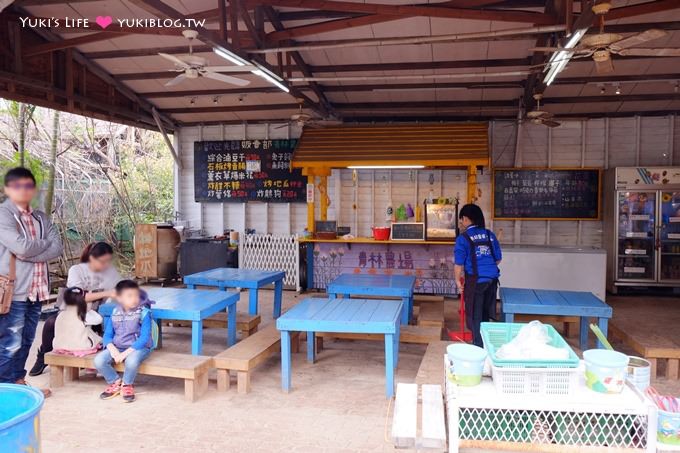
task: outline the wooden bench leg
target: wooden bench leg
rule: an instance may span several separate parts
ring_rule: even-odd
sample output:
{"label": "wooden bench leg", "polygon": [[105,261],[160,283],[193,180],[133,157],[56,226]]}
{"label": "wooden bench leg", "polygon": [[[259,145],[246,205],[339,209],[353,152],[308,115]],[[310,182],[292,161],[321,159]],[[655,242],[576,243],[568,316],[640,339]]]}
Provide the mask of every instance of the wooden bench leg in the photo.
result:
{"label": "wooden bench leg", "polygon": [[238,393],[244,394],[250,392],[250,372],[246,371],[237,371],[237,389]]}
{"label": "wooden bench leg", "polygon": [[672,380],[678,379],[680,360],[680,359],[668,359],[666,371],[666,377],[669,379],[674,379]]}
{"label": "wooden bench leg", "polygon": [[[248,330],[247,332],[247,336],[251,336],[252,335],[258,331],[258,326],[254,326],[254,327]],[[245,331],[244,332],[245,334]]]}
{"label": "wooden bench leg", "polygon": [[230,375],[229,370],[217,369],[217,385],[218,391],[224,392],[230,389]]}
{"label": "wooden bench leg", "polygon": [[657,359],[655,358],[650,358],[646,359],[650,362],[650,375],[653,380],[657,377]]}
{"label": "wooden bench leg", "polygon": [[198,388],[199,385],[198,380],[190,379],[185,379],[185,400],[189,402],[195,402],[197,399],[200,392]]}
{"label": "wooden bench leg", "polygon": [[196,382],[197,380],[197,389],[198,393],[197,397],[203,395],[207,392],[209,383],[209,374],[207,370],[197,377]]}
{"label": "wooden bench leg", "polygon": [[324,338],[322,337],[316,336],[316,344],[317,352],[321,352],[323,350],[324,346]]}
{"label": "wooden bench leg", "polygon": [[78,381],[79,379],[79,375],[80,369],[76,367],[66,367],[65,370],[65,380],[68,381]]}
{"label": "wooden bench leg", "polygon": [[55,365],[50,365],[50,377],[49,382],[51,388],[55,388],[64,386],[64,367]]}

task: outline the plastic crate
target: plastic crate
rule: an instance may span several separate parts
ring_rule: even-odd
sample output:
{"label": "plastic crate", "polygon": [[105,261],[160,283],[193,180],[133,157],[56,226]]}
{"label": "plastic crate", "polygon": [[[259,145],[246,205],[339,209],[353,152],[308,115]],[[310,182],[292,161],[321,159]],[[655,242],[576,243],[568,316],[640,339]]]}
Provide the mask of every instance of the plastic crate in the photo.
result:
{"label": "plastic crate", "polygon": [[500,367],[492,365],[491,370],[494,384],[498,393],[516,395],[536,395],[569,396],[575,392],[579,385],[579,379],[582,372],[581,368],[561,367],[547,367],[543,368],[529,367]]}
{"label": "plastic crate", "polygon": [[579,366],[580,360],[573,350],[556,330],[550,325],[544,324],[551,340],[549,344],[552,346],[568,350],[570,358],[561,360],[542,360],[520,359],[501,359],[496,356],[496,352],[499,348],[513,339],[526,324],[522,323],[481,323],[481,334],[484,345],[494,366],[499,367],[541,368],[550,367],[575,368]]}

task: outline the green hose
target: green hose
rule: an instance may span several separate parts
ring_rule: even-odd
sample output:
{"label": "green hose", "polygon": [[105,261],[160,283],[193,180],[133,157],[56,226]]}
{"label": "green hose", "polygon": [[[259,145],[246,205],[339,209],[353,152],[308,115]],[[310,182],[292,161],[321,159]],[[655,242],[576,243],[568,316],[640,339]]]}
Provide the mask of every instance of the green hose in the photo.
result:
{"label": "green hose", "polygon": [[613,350],[615,350],[614,349],[605,336],[599,327],[595,324],[590,323],[590,328],[596,336],[600,342],[604,345],[606,349]]}

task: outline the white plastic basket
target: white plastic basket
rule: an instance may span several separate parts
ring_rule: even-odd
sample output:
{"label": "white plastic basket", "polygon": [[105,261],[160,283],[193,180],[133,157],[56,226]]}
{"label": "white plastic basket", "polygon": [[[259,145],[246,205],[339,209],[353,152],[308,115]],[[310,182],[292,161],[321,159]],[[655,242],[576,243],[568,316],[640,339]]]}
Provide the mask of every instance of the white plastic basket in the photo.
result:
{"label": "white plastic basket", "polygon": [[584,372],[581,367],[573,368],[558,367],[540,368],[508,367],[497,367],[492,365],[491,369],[493,381],[496,389],[499,393],[515,395],[535,395],[568,396],[573,395],[579,384],[579,375]]}

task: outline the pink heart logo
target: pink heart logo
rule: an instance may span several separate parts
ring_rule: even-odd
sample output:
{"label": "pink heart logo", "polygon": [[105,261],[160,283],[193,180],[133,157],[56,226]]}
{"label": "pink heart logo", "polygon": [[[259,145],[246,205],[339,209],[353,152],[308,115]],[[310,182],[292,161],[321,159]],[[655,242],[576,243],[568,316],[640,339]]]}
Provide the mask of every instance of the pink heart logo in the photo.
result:
{"label": "pink heart logo", "polygon": [[102,29],[106,29],[112,22],[112,17],[110,16],[97,16],[96,18],[96,22]]}

